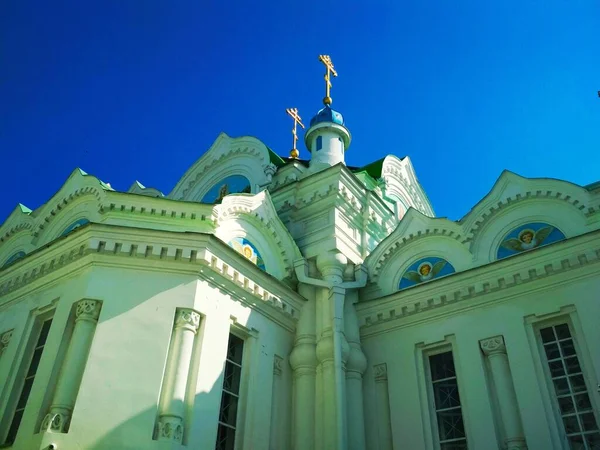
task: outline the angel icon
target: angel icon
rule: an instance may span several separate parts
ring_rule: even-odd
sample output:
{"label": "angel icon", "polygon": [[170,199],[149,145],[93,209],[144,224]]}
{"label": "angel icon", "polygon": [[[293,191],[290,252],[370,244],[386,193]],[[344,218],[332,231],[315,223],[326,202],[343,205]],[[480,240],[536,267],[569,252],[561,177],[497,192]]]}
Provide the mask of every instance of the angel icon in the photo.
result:
{"label": "angel icon", "polygon": [[551,226],[547,226],[539,229],[537,232],[528,228],[524,229],[518,234],[518,238],[511,238],[507,239],[501,243],[501,246],[506,249],[516,252],[520,252],[539,247],[548,237],[555,228]]}
{"label": "angel icon", "polygon": [[444,260],[441,260],[432,265],[430,262],[426,261],[422,263],[418,266],[417,271],[408,271],[401,277],[418,284],[433,279],[443,269],[448,262]]}
{"label": "angel icon", "polygon": [[230,244],[234,250],[246,257],[249,260],[255,264],[257,264],[257,256],[254,251],[252,247],[248,244],[237,240],[231,240]]}

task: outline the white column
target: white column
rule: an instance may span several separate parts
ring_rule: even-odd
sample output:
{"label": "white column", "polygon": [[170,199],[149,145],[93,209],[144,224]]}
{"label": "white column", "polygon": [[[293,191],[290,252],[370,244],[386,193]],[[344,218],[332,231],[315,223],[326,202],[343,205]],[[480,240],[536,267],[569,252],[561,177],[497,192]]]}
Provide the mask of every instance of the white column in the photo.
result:
{"label": "white column", "polygon": [[68,431],[72,413],[89,353],[101,308],[101,301],[85,299],[76,303],[75,322],[73,331],[57,382],[50,409],[42,421],[41,431],[64,433]]}
{"label": "white column", "polygon": [[523,450],[527,449],[520,417],[519,410],[511,374],[504,340],[502,336],[491,337],[480,341],[480,345],[483,352],[489,361],[493,383],[495,389],[502,422],[504,426],[505,436],[505,445],[507,450]]}
{"label": "white column", "polygon": [[389,395],[387,369],[387,365],[384,363],[373,366],[377,401],[377,407],[378,415],[377,419],[379,432],[379,450],[393,450],[391,427]]}
{"label": "white column", "polygon": [[281,382],[282,370],[282,359],[280,356],[274,355],[273,366],[273,379],[272,386],[271,409],[270,450],[279,450],[285,447],[282,441],[281,419],[282,415],[280,406],[282,401],[281,394],[281,388],[282,380]]}
{"label": "white column", "polygon": [[321,297],[318,311],[321,315],[323,327],[322,333],[317,343],[317,358],[322,369],[322,385],[324,401],[323,428],[323,450],[335,449],[345,450],[347,446],[346,387],[345,368],[349,352],[349,347],[344,332],[344,311],[345,289],[336,285],[343,283],[343,276],[347,263],[347,259],[343,254],[336,252],[328,252],[317,256],[316,265],[323,276],[323,280],[331,285],[328,294]]}
{"label": "white column", "polygon": [[157,439],[167,441],[182,442],[184,427],[184,419],[186,407],[185,400],[195,336],[198,330],[200,319],[200,314],[192,309],[177,309],[173,334],[169,351],[159,406],[159,416],[157,426]]}
{"label": "white column", "polygon": [[358,322],[354,302],[349,300],[357,300],[357,292],[348,293],[344,309],[344,328],[345,334],[349,347],[349,353],[346,365],[346,397],[347,401],[346,410],[347,414],[348,448],[351,450],[365,450],[366,446],[365,433],[363,391],[363,375],[367,366],[367,361],[360,344],[360,339]]}
{"label": "white column", "polygon": [[289,358],[290,365],[293,371],[293,387],[294,391],[292,449],[297,450],[315,450],[315,393],[317,360],[316,355],[316,320],[316,302],[314,296],[314,288],[301,283],[298,290],[307,300],[302,309],[297,326],[294,347]]}

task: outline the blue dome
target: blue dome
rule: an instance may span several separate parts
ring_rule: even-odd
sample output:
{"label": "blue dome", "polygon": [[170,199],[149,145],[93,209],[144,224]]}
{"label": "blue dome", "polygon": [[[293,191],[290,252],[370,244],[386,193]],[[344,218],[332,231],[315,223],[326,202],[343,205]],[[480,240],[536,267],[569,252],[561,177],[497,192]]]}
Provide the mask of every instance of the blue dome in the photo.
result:
{"label": "blue dome", "polygon": [[334,110],[328,106],[326,106],[318,112],[310,121],[310,126],[316,125],[316,124],[324,122],[328,122],[335,123],[340,125],[344,125],[344,122],[342,114]]}

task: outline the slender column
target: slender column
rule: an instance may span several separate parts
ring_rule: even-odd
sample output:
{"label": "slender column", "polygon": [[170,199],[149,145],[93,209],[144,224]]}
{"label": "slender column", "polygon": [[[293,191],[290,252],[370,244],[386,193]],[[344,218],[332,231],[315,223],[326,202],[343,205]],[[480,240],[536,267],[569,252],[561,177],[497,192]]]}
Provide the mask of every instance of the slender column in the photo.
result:
{"label": "slender column", "polygon": [[504,340],[502,336],[491,337],[480,341],[480,345],[483,352],[489,361],[493,382],[500,411],[501,417],[505,432],[505,444],[507,450],[523,450],[527,449],[513,383],[512,379]]}
{"label": "slender column", "polygon": [[13,332],[12,328],[11,330],[5,332],[0,335],[0,356],[1,358],[3,354],[8,346],[12,336]]}
{"label": "slender column", "polygon": [[72,413],[89,353],[101,308],[101,301],[85,299],[76,303],[75,322],[74,328],[60,372],[50,409],[41,423],[41,431],[64,433],[68,431]]}
{"label": "slender column", "polygon": [[379,441],[379,450],[393,450],[391,429],[390,408],[388,385],[387,366],[385,363],[373,366],[377,399],[378,415]]}
{"label": "slender column", "polygon": [[272,450],[278,450],[285,447],[282,441],[281,426],[281,386],[282,364],[282,357],[275,355],[273,363],[273,378],[272,387],[271,410],[270,448]]}
{"label": "slender column", "polygon": [[[348,297],[344,306],[345,334],[349,347],[349,353],[346,365],[346,383],[348,446],[349,450],[365,450],[366,446],[365,433],[363,391],[363,375],[367,366],[367,361],[360,344],[359,326],[354,303]],[[355,300],[357,291],[347,294]]]}
{"label": "slender column", "polygon": [[314,288],[308,285],[300,284],[299,291],[307,300],[302,309],[297,326],[294,347],[289,358],[290,365],[293,371],[294,404],[292,446],[293,450],[315,450],[315,393],[317,360],[316,359],[316,339],[315,332],[316,302],[314,296]]}
{"label": "slender column", "polygon": [[319,312],[322,317],[323,331],[317,343],[317,357],[322,370],[322,386],[325,405],[323,417],[323,450],[336,449],[345,450],[347,446],[346,388],[345,367],[349,352],[349,347],[344,332],[344,311],[345,289],[336,285],[343,283],[344,270],[347,266],[347,258],[339,252],[329,252],[318,255],[316,265],[323,277],[324,281],[332,286],[321,298]]}
{"label": "slender column", "polygon": [[184,427],[184,419],[186,407],[185,402],[186,393],[195,335],[197,333],[200,321],[200,314],[192,309],[177,309],[173,335],[169,352],[161,396],[157,429],[157,439],[167,441],[182,442]]}

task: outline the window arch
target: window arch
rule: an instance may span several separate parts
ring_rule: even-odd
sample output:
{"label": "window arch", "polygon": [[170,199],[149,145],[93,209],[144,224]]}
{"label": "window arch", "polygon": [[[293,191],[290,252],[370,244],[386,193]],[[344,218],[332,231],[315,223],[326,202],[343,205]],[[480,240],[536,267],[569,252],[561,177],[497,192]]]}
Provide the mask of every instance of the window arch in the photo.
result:
{"label": "window arch", "polygon": [[74,230],[90,222],[89,221],[88,219],[83,218],[78,220],[73,223],[62,232],[60,236],[64,236],[68,234]]}
{"label": "window arch", "polygon": [[251,183],[244,175],[232,175],[222,179],[210,188],[206,194],[201,198],[201,203],[213,204],[214,203],[220,203],[225,196],[229,194],[242,193],[251,193]]}
{"label": "window arch", "polygon": [[323,137],[321,136],[317,136],[316,141],[316,147],[315,145],[316,151],[317,151],[321,150],[323,146]]}
{"label": "window arch", "polygon": [[8,258],[2,266],[2,268],[6,267],[20,259],[26,256],[26,253],[23,251],[18,251]]}

